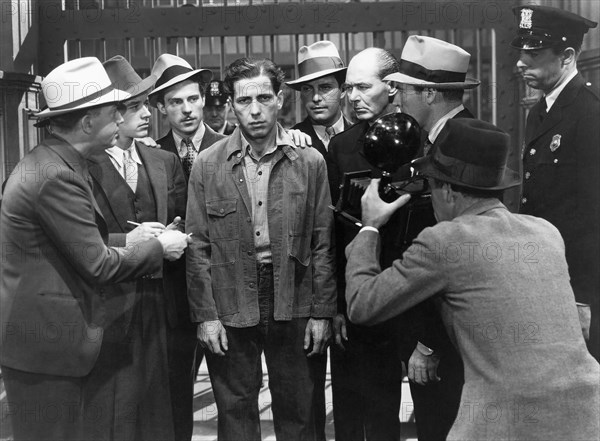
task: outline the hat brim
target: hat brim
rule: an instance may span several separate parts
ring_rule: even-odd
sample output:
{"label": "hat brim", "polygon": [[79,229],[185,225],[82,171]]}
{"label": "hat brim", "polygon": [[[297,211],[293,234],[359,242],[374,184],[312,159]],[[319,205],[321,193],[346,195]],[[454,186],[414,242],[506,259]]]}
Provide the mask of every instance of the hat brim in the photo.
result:
{"label": "hat brim", "polygon": [[32,115],[37,118],[47,118],[93,107],[124,101],[131,98],[131,94],[122,90],[113,88],[109,88],[102,94],[98,97],[74,106],[53,110],[49,108],[38,112],[34,112]]}
{"label": "hat brim", "polygon": [[170,80],[163,84],[155,88],[149,95],[149,102],[151,106],[156,107],[156,104],[158,96],[157,93],[185,80],[192,79],[198,75],[198,81],[204,83],[208,83],[212,80],[213,74],[211,70],[207,69],[198,69],[176,76]]}
{"label": "hat brim", "polygon": [[422,87],[440,89],[471,89],[479,86],[482,83],[476,79],[467,77],[464,82],[453,82],[441,83],[429,82],[397,72],[388,75],[382,80],[387,81],[394,81],[403,84]]}
{"label": "hat brim", "polygon": [[490,191],[503,190],[517,186],[521,184],[521,178],[518,172],[507,167],[506,166],[504,176],[501,183],[496,186],[490,187],[485,187],[473,185],[463,182],[449,176],[438,169],[433,163],[431,154],[417,159],[410,164],[417,172],[427,177],[435,178],[442,181],[468,188],[479,190],[488,190]]}
{"label": "hat brim", "polygon": [[126,90],[132,96],[128,99],[131,99],[145,93],[149,92],[155,83],[157,79],[155,75],[150,75],[142,80],[142,81],[132,86]]}
{"label": "hat brim", "polygon": [[326,76],[343,72],[347,71],[347,67],[340,68],[328,69],[317,72],[303,76],[295,80],[284,83],[290,87],[296,90],[300,90],[300,88],[304,83]]}

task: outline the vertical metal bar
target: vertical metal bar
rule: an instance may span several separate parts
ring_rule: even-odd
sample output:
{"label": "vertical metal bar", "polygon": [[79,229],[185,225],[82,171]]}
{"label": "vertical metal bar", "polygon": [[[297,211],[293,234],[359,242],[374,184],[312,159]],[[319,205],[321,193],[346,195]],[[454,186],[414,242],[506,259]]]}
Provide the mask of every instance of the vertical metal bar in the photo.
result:
{"label": "vertical metal bar", "polygon": [[275,36],[276,35],[272,34],[269,36],[270,44],[270,59],[275,62]]}
{"label": "vertical metal bar", "polygon": [[[300,100],[296,99],[296,95],[294,91],[295,111],[295,121],[300,123],[301,117],[301,105]],[[300,46],[299,41],[299,35],[295,33],[294,38],[294,45],[292,53],[297,54]],[[298,78],[299,76],[298,64],[294,62],[294,78]]]}
{"label": "vertical metal bar", "polygon": [[246,35],[245,38],[245,56],[248,57],[249,57],[252,51],[251,50],[251,37],[248,35]]}
{"label": "vertical metal bar", "polygon": [[77,49],[78,58],[81,58],[82,56],[82,48],[81,39],[77,39],[76,41],[76,45]]}
{"label": "vertical metal bar", "polygon": [[129,63],[131,64],[132,58],[132,39],[128,37],[126,39],[126,57]]}
{"label": "vertical metal bar", "polygon": [[[481,28],[477,28],[475,31],[476,55],[476,78],[481,80],[482,68],[482,62],[481,39]],[[478,119],[482,119],[482,98],[481,87],[475,88],[476,106],[476,114]]]}
{"label": "vertical metal bar", "polygon": [[346,66],[349,63],[350,59],[349,37],[349,33],[344,33],[343,36],[344,48],[344,52]]}
{"label": "vertical metal bar", "polygon": [[496,40],[496,31],[492,27],[490,36],[491,38],[491,67],[490,71],[491,75],[489,92],[490,96],[490,100],[492,108],[492,124],[497,125],[497,67]]}
{"label": "vertical metal bar", "polygon": [[220,40],[220,62],[219,60],[220,66],[220,75],[222,79],[224,77],[225,63],[225,52],[226,48],[225,41],[225,37],[221,35]]}
{"label": "vertical metal bar", "polygon": [[195,44],[195,68],[197,69],[201,68],[201,55],[200,38],[201,37],[197,36],[195,38],[194,36]]}
{"label": "vertical metal bar", "polygon": [[102,61],[106,61],[107,57],[107,47],[106,40],[105,38],[101,38],[101,43],[102,57]]}

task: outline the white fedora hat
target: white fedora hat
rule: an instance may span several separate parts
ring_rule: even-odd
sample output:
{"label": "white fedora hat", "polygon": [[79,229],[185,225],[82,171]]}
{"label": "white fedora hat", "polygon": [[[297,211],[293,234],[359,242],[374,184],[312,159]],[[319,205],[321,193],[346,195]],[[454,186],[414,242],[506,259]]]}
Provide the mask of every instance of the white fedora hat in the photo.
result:
{"label": "white fedora hat", "polygon": [[157,78],[154,89],[149,95],[149,103],[156,108],[156,104],[159,92],[178,83],[188,79],[195,79],[200,82],[207,83],[212,79],[212,71],[208,69],[193,69],[191,65],[184,59],[171,54],[162,54],[156,61],[152,69],[151,74]]}
{"label": "white fedora hat", "polygon": [[480,81],[475,79],[466,77],[470,59],[470,54],[461,48],[445,41],[430,37],[413,35],[408,38],[402,52],[400,63],[400,72],[393,73],[386,76],[384,80],[396,81],[403,84],[440,89],[470,89],[480,85]]}
{"label": "white fedora hat", "polygon": [[42,82],[43,95],[48,108],[33,114],[36,118],[45,118],[55,116],[95,106],[122,101],[130,97],[129,93],[115,88],[100,61],[94,57],[85,57],[72,60],[58,66],[47,75]]}
{"label": "white fedora hat", "polygon": [[298,53],[298,64],[299,78],[295,80],[287,82],[287,85],[297,90],[300,88],[301,84],[321,77],[346,71],[347,69],[344,64],[335,45],[331,42],[326,40],[316,42],[309,46],[302,46]]}

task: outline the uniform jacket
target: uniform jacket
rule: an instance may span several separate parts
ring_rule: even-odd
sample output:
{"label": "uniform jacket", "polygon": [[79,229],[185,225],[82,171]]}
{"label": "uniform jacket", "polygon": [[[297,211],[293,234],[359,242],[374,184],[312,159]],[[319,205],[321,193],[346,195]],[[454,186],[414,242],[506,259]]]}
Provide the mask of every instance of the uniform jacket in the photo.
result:
{"label": "uniform jacket", "polygon": [[496,198],[475,203],[455,219],[424,229],[401,259],[382,272],[378,263],[379,234],[368,231],[359,233],[347,249],[348,262],[346,273],[348,283],[346,293],[350,318],[364,324],[373,324],[400,313],[428,298],[435,297],[445,325],[464,362],[465,377],[459,413],[448,438],[458,440],[537,439],[542,440],[593,439],[599,431],[600,367],[587,351],[582,335],[573,293],[569,281],[563,242],[558,231],[549,223],[536,217],[512,214]]}
{"label": "uniform jacket", "polygon": [[[146,170],[153,192],[157,209],[156,221],[168,226],[177,215],[183,219],[180,225],[183,231],[186,207],[187,187],[182,167],[178,157],[170,152],[147,147],[140,143],[136,143],[137,150]],[[113,165],[108,154],[104,153],[91,158],[89,162],[90,173],[94,180],[94,195],[107,224],[109,235],[109,246],[125,246],[127,233],[136,227],[127,223],[129,210],[131,194],[119,183],[123,180],[118,171]],[[164,260],[162,271],[167,320],[172,327],[176,326],[179,319],[189,323],[189,309],[187,305],[187,299],[185,279],[185,257],[172,262]],[[121,289],[127,294],[122,301],[126,301],[125,313],[130,313],[132,306],[140,294],[136,292],[136,282],[120,284],[116,289]],[[131,322],[130,314],[125,323]]]}
{"label": "uniform jacket", "polygon": [[538,118],[540,102],[531,109],[528,117],[523,155],[523,184],[520,213],[543,217],[557,227],[565,241],[567,261],[574,291],[578,301],[595,305],[594,309],[600,312],[600,273],[598,269],[600,261],[600,123],[600,98],[586,83],[580,73],[566,85],[541,124]]}
{"label": "uniform jacket", "polygon": [[49,137],[18,163],[6,186],[1,212],[0,242],[3,249],[1,270],[0,313],[0,364],[16,369],[34,373],[78,377],[87,375],[95,364],[102,342],[106,298],[114,294],[109,284],[137,278],[157,272],[162,261],[162,248],[158,240],[153,239],[129,248],[113,248],[106,245],[108,238],[107,226],[93,195],[86,161],[75,149],[64,141],[54,137]]}
{"label": "uniform jacket", "polygon": [[[251,214],[251,202],[241,163],[241,133],[238,127],[232,135],[200,153],[193,166],[189,184],[186,231],[193,234],[187,253],[187,280],[192,320],[199,322],[220,319],[226,326],[245,327],[256,325],[259,321],[256,262]],[[274,320],[289,320],[295,317],[332,317],[336,310],[336,297],[334,257],[331,240],[333,217],[332,211],[327,207],[330,203],[325,162],[317,150],[292,148],[293,142],[278,124],[278,139],[288,145],[279,148],[281,156],[271,170],[268,199],[268,216],[274,276],[275,303]]]}
{"label": "uniform jacket", "polygon": [[[296,129],[310,136],[312,141],[312,147],[317,149],[324,157],[327,157],[327,150],[321,140],[316,133],[311,122],[308,117],[291,128]],[[347,130],[351,125],[344,118],[344,130]]]}
{"label": "uniform jacket", "polygon": [[[205,132],[199,150],[201,151],[209,147],[218,141],[226,137],[226,135],[218,133],[213,130],[207,125],[203,121],[202,123],[205,127]],[[157,144],[159,144],[161,149],[174,153],[179,159],[179,154],[173,135],[172,130],[170,130],[164,137],[157,140]]]}

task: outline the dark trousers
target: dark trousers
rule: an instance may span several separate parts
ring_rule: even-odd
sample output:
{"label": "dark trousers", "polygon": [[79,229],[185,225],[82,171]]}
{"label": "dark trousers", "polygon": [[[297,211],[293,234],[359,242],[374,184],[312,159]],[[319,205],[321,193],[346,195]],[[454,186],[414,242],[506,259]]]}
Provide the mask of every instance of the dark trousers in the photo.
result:
{"label": "dark trousers", "polygon": [[206,357],[218,411],[218,436],[220,441],[261,441],[258,398],[262,382],[261,354],[264,350],[269,376],[269,385],[272,399],[271,408],[273,415],[275,434],[279,441],[315,441],[314,411],[313,406],[316,372],[322,365],[307,357],[303,347],[304,334],[308,318],[300,318],[287,321],[275,321],[273,317],[274,301],[272,265],[260,265],[258,269],[258,281],[260,321],[257,326],[242,328],[226,327],[228,342],[228,351],[221,357],[207,352]]}
{"label": "dark trousers", "polygon": [[194,384],[199,367],[202,360],[202,351],[199,347],[195,356],[197,342],[195,326],[178,325],[177,327],[169,328],[167,333],[168,353],[169,385],[170,389],[174,428],[176,441],[190,441],[193,433],[193,404]]}
{"label": "dark trousers", "polygon": [[442,381],[423,386],[410,382],[411,395],[413,400],[418,441],[445,441],[456,418],[460,405],[460,400],[464,378],[463,365],[459,355],[453,347],[449,347],[442,357],[438,369],[438,375]]}
{"label": "dark trousers", "polygon": [[399,414],[401,399],[402,369],[398,345],[393,335],[379,335],[380,338],[362,339],[361,335],[371,331],[347,322],[349,341],[344,343],[345,352],[336,346],[331,346],[331,366],[335,436],[337,441],[398,441],[400,434]]}
{"label": "dark trousers", "polygon": [[2,366],[2,375],[7,395],[6,407],[2,409],[2,417],[9,416],[11,420],[14,441],[82,441],[83,437],[83,378],[66,377],[38,374],[21,371]]}
{"label": "dark trousers", "polygon": [[167,350],[167,329],[162,279],[139,279],[136,284],[139,295],[134,306],[135,310],[128,333],[124,336],[118,320],[111,326],[105,328],[102,346],[98,359],[90,374],[86,377],[84,399],[85,414],[84,421],[84,440],[105,441],[113,440],[166,441],[174,439],[174,428],[168,379]]}

